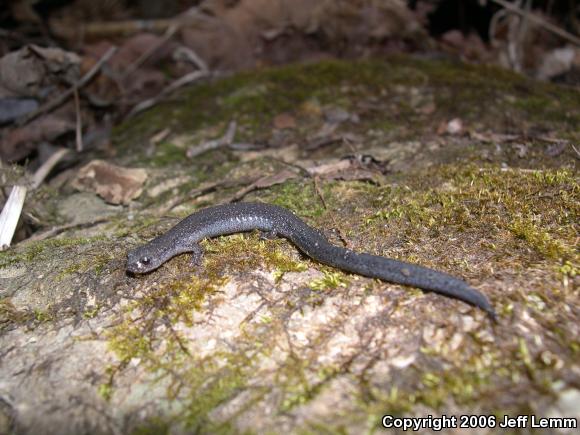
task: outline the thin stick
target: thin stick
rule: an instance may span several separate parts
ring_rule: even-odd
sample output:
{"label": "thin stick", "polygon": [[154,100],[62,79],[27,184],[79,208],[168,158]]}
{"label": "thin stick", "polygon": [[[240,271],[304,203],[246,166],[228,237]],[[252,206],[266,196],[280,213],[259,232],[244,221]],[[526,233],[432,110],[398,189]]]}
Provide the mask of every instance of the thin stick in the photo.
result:
{"label": "thin stick", "polygon": [[174,57],[182,57],[190,62],[200,70],[205,71],[209,71],[209,68],[207,64],[194,50],[189,47],[182,46],[176,49],[174,53]]}
{"label": "thin stick", "polygon": [[21,214],[27,191],[27,187],[17,185],[13,186],[12,190],[5,205],[0,214],[0,250],[4,250],[10,246],[14,234]]}
{"label": "thin stick", "polygon": [[81,152],[83,150],[82,129],[82,123],[81,116],[80,103],[78,89],[74,89],[74,97],[76,116],[76,126],[75,130],[76,136],[76,148],[77,152]]}
{"label": "thin stick", "polygon": [[193,189],[184,196],[174,197],[158,210],[157,215],[163,215],[179,205],[188,201],[190,201],[198,197],[214,191],[220,188],[224,189],[234,187],[245,184],[250,184],[256,181],[255,177],[254,179],[249,179],[229,180],[211,183],[207,185]]}
{"label": "thin stick", "polygon": [[74,222],[51,228],[51,229],[46,231],[39,234],[36,234],[22,242],[25,243],[39,241],[54,236],[67,230],[74,228],[85,228],[93,226],[97,224],[105,222],[111,218],[106,217],[102,217],[88,222]]}
{"label": "thin stick", "polygon": [[220,138],[207,141],[199,145],[189,148],[186,152],[186,156],[190,159],[208,151],[211,150],[231,145],[234,139],[237,127],[236,120],[230,122],[227,129],[225,134]]}
{"label": "thin stick", "polygon": [[69,151],[69,150],[65,148],[61,148],[50,156],[35,172],[32,178],[32,189],[37,189],[50,172],[58,163]]}
{"label": "thin stick", "polygon": [[40,107],[36,110],[20,118],[16,123],[18,126],[22,126],[28,123],[44,113],[49,112],[58,107],[75,94],[73,93],[87,84],[93,79],[102,67],[112,56],[117,51],[117,47],[111,47],[91,69],[90,71],[85,74],[82,78],[69,89],[61,94],[57,97]]}
{"label": "thin stick", "polygon": [[512,12],[524,17],[527,15],[528,19],[538,25],[568,41],[576,45],[580,46],[580,38],[552,24],[533,14],[528,14],[526,12],[504,0],[490,0],[499,5]]}
{"label": "thin stick", "polygon": [[210,75],[207,71],[195,71],[181,77],[173,82],[157,95],[151,99],[145,100],[136,105],[129,113],[127,117],[135,116],[134,115],[148,109],[152,107],[159,102],[169,94],[180,87],[193,82]]}
{"label": "thin stick", "polygon": [[122,76],[121,80],[125,79],[131,75],[142,66],[144,62],[148,60],[151,56],[171,39],[180,28],[180,24],[172,24],[167,30],[160,41],[145,52],[134,62],[128,66]]}

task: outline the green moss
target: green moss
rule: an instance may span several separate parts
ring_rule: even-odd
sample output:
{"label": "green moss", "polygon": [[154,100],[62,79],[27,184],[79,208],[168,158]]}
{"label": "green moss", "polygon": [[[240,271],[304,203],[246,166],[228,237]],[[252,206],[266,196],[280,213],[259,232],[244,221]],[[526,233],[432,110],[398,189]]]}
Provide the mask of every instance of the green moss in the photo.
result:
{"label": "green moss", "polygon": [[73,263],[61,270],[55,278],[58,282],[62,280],[70,275],[88,271],[92,267],[92,263],[90,259],[85,257],[81,261]]}
{"label": "green moss", "polygon": [[151,351],[151,345],[149,336],[143,336],[143,332],[138,324],[134,324],[130,320],[126,320],[124,323],[112,329],[108,335],[109,341],[109,349],[114,352],[123,364],[134,358],[146,357]]}
{"label": "green moss", "polygon": [[87,238],[56,238],[37,242],[33,242],[22,247],[17,247],[11,250],[0,252],[0,268],[6,267],[13,264],[22,263],[29,263],[37,259],[48,252],[54,255],[54,249],[64,247],[70,247],[88,245],[104,239],[103,235]]}
{"label": "green moss", "polygon": [[[210,411],[245,387],[247,378],[253,373],[253,366],[259,362],[257,355],[249,356],[244,352],[220,353],[201,360],[184,352],[183,344],[179,334],[172,326],[180,322],[192,326],[194,312],[200,310],[208,296],[217,292],[229,279],[228,275],[259,267],[273,268],[278,275],[291,271],[303,271],[306,266],[303,262],[295,260],[285,252],[290,246],[282,240],[263,240],[256,234],[246,235],[240,234],[202,242],[206,252],[202,270],[186,278],[172,279],[148,290],[146,294],[127,308],[125,320],[108,332],[109,347],[118,356],[121,367],[134,358],[138,358],[157,379],[172,377],[176,372],[180,373],[179,382],[171,384],[167,392],[168,398],[183,397],[184,391],[189,391],[190,398],[186,400],[186,409],[178,418],[192,430],[200,430],[218,433],[231,431],[228,422],[217,424],[209,420],[207,416]],[[186,259],[178,259],[176,266],[181,270]],[[161,332],[157,326],[161,320],[166,327]],[[268,346],[261,346],[259,352],[269,352]],[[256,338],[249,336],[248,340],[253,342]],[[158,353],[162,342],[163,353]]]}
{"label": "green moss", "polygon": [[266,240],[262,239],[256,234],[250,236],[243,234],[239,234],[202,242],[207,254],[219,254],[219,260],[215,257],[208,259],[206,263],[206,268],[216,274],[225,266],[231,271],[239,272],[250,269],[254,269],[262,265],[269,269],[275,269],[275,276],[278,280],[284,273],[304,271],[307,267],[305,263],[296,260],[289,256],[283,249],[284,241],[280,239],[270,240]]}
{"label": "green moss", "polygon": [[165,141],[157,144],[153,158],[149,159],[153,167],[165,167],[181,163],[186,159],[186,150],[182,147],[176,145],[168,141]]}
{"label": "green moss", "polygon": [[[525,382],[531,391],[547,391],[552,378],[549,365],[580,352],[563,320],[553,315],[555,307],[571,302],[570,280],[577,274],[578,257],[575,227],[578,214],[578,176],[571,170],[518,171],[480,164],[478,143],[463,148],[465,159],[475,164],[434,166],[417,174],[394,175],[389,185],[378,186],[357,182],[320,182],[316,189],[313,180],[291,180],[247,196],[286,207],[322,229],[337,228],[357,249],[432,266],[477,282],[491,281],[498,270],[519,286],[519,276],[531,266],[541,271],[551,294],[536,284],[528,289],[497,294],[495,289],[486,290],[503,319],[525,310],[551,331],[548,342],[562,352],[540,353],[531,338],[520,336],[491,345],[485,329],[466,334],[460,350],[453,350],[448,342],[424,347],[416,363],[400,376],[393,367],[388,385],[360,376],[359,414],[377,417],[372,428],[384,413],[412,413],[418,406],[432,408],[481,406],[491,413],[495,407],[483,399],[495,396],[498,384],[507,389]],[[191,134],[193,143],[219,136],[233,118],[239,123],[236,140],[254,142],[270,139],[273,117],[286,111],[299,121],[292,137],[299,145],[319,129],[322,119],[313,120],[301,110],[313,101],[320,112],[330,105],[360,114],[360,123],[348,128],[371,139],[415,138],[425,132],[433,133],[440,123],[456,115],[479,131],[497,126],[497,112],[506,113],[516,126],[533,124],[540,129],[558,130],[559,137],[577,137],[579,93],[539,84],[500,69],[395,57],[388,62],[327,62],[250,72],[195,87],[184,94],[179,104],[166,103],[117,130],[116,140],[144,164],[186,166],[196,180],[180,189],[183,196],[206,177],[217,179],[276,172],[280,167],[265,158],[240,165],[234,152],[209,152],[190,161],[183,158],[185,146],[162,142],[153,156],[141,158],[134,147],[154,132],[170,127],[175,134]],[[281,397],[279,412],[288,413],[316,398],[334,376],[349,374],[349,367],[318,367],[310,360],[291,356],[277,364],[273,387],[247,386],[267,358],[293,309],[324,300],[324,291],[350,285],[344,273],[316,264],[325,276],[308,284],[313,291],[275,306],[267,313],[240,327],[235,349],[202,357],[188,354],[176,324],[193,325],[196,312],[218,302],[220,289],[235,275],[260,268],[271,269],[277,282],[288,271],[304,271],[308,263],[294,258],[296,250],[283,240],[264,241],[255,234],[230,236],[204,242],[204,266],[191,277],[186,257],[172,260],[129,309],[108,338],[122,365],[136,357],[155,380],[166,380],[168,401],[179,400],[185,410],[171,420],[183,422],[193,432],[232,432],[227,420],[217,425],[209,413],[244,391],[243,412],[275,390]],[[157,218],[139,220],[131,230],[148,239],[160,230]],[[530,154],[539,153],[540,165],[546,161],[542,144],[529,143]],[[316,351],[329,336],[322,334],[308,342]],[[419,108],[434,103],[437,112],[427,117]],[[525,410],[527,399],[510,403],[510,409]],[[156,428],[155,421],[142,427],[145,434]],[[409,298],[422,293],[410,290],[402,297]],[[340,210],[340,219],[333,219],[332,210]],[[159,431],[168,430],[163,419]],[[403,303],[396,310],[408,309]]]}
{"label": "green moss", "polygon": [[[549,170],[538,172],[502,171],[498,169],[466,167],[458,171],[454,166],[443,166],[425,173],[424,180],[431,180],[429,185],[418,183],[412,186],[365,187],[367,198],[377,208],[364,222],[374,229],[383,221],[387,221],[389,226],[398,228],[411,242],[415,242],[427,231],[435,235],[452,230],[461,233],[468,231],[479,235],[488,248],[496,252],[517,247],[517,240],[523,241],[546,260],[576,263],[578,258],[575,248],[573,223],[578,210],[576,199],[579,190],[577,178],[568,170]],[[513,234],[512,243],[505,236],[506,232]],[[385,209],[382,204],[389,204]]]}
{"label": "green moss", "polygon": [[293,211],[297,214],[304,217],[320,217],[325,212],[322,202],[315,190],[313,183],[310,181],[297,181],[291,180],[280,185],[273,186],[266,192],[262,196],[265,202],[272,203],[289,209]]}
{"label": "green moss", "polygon": [[36,321],[41,323],[48,322],[52,321],[54,319],[54,315],[49,308],[49,309],[45,310],[35,309],[33,311],[34,318]]}
{"label": "green moss", "polygon": [[2,298],[0,301],[0,331],[2,331],[9,328],[10,326],[20,324],[27,322],[34,317],[32,312],[28,311],[18,310],[13,304],[9,298]]}
{"label": "green moss", "polygon": [[135,429],[131,433],[131,435],[166,435],[171,433],[171,423],[166,421],[161,418],[150,418],[145,422],[141,424]]}
{"label": "green moss", "polygon": [[308,287],[316,291],[323,291],[340,287],[345,287],[350,283],[346,276],[342,272],[334,270],[325,270],[322,278],[315,279],[308,283]]}
{"label": "green moss", "polygon": [[[173,134],[197,136],[200,131],[226,126],[231,120],[238,120],[237,141],[254,142],[270,138],[273,118],[283,112],[291,112],[298,120],[298,126],[294,131],[299,142],[312,135],[320,126],[299,109],[306,103],[315,101],[317,106],[339,106],[349,111],[361,112],[356,103],[364,103],[377,110],[364,110],[360,123],[352,128],[365,134],[371,130],[386,132],[400,138],[415,138],[423,131],[432,132],[442,120],[460,116],[464,121],[490,126],[497,126],[497,113],[508,110],[512,123],[531,122],[538,128],[557,129],[562,137],[579,138],[576,126],[580,123],[580,93],[537,82],[496,67],[468,65],[443,61],[421,60],[395,55],[386,62],[376,61],[343,62],[333,61],[263,69],[239,74],[208,83],[201,83],[181,93],[178,102],[161,104],[115,129],[114,138],[128,159],[155,166],[172,165],[192,167],[199,176],[235,159],[231,153],[221,150],[189,160],[184,158],[185,146],[175,144],[170,139],[159,144],[154,155],[145,156],[143,144],[156,132],[170,128]],[[420,109],[426,102],[435,104],[437,110],[434,116],[422,114]],[[403,118],[413,129],[400,124]]]}
{"label": "green moss", "polygon": [[98,393],[105,401],[109,401],[112,396],[113,392],[113,390],[111,384],[107,383],[99,385],[98,389]]}
{"label": "green moss", "polygon": [[279,408],[279,412],[287,413],[297,406],[305,405],[320,394],[330,381],[343,372],[341,368],[337,367],[324,367],[318,370],[316,381],[307,381],[307,373],[309,362],[302,360],[290,359],[288,364],[281,371],[286,380],[283,383],[284,398]]}
{"label": "green moss", "polygon": [[[341,221],[366,245],[382,246],[386,234],[402,238],[397,256],[440,268],[442,261],[447,269],[473,273],[476,268],[460,256],[449,255],[449,238],[455,247],[465,245],[487,256],[486,262],[495,268],[510,267],[523,268],[531,262],[543,261],[560,276],[573,276],[575,270],[574,233],[568,226],[573,223],[578,189],[576,176],[570,171],[503,171],[498,168],[444,166],[430,169],[406,185],[372,186],[361,183],[327,183],[322,190],[328,204],[343,203]],[[217,425],[208,418],[209,412],[247,388],[247,383],[259,361],[269,353],[271,347],[254,331],[241,331],[240,348],[229,354],[216,354],[200,359],[183,354],[177,333],[158,335],[155,319],[165,319],[170,326],[178,322],[193,324],[193,311],[202,309],[208,296],[216,293],[232,274],[262,267],[276,270],[276,276],[291,270],[304,270],[305,264],[288,255],[289,244],[282,240],[265,241],[253,234],[229,236],[203,242],[206,253],[203,272],[186,279],[171,280],[150,291],[128,310],[126,322],[111,333],[111,347],[123,362],[138,357],[156,377],[171,376],[168,367],[179,368],[180,380],[168,390],[168,397],[183,397],[183,391],[190,391],[182,418],[192,430],[230,431],[229,423]],[[459,406],[473,407],[499,383],[511,385],[525,381],[544,391],[552,380],[549,370],[550,359],[531,350],[527,340],[517,337],[509,351],[493,347],[476,330],[458,355],[444,340],[442,347],[425,347],[421,352],[428,361],[440,361],[443,367],[419,364],[415,377],[404,376],[386,389],[370,381],[359,399],[361,408],[368,415],[411,412],[418,404],[435,409],[443,407],[451,400]],[[276,387],[284,394],[279,411],[288,412],[316,398],[331,379],[349,368],[328,369],[316,382],[311,381],[309,361],[290,358],[277,370]],[[319,219],[326,214],[310,184],[288,182],[262,193],[274,202],[276,190],[278,203]],[[316,292],[349,285],[342,272],[323,267],[324,277],[309,284]],[[525,295],[525,306],[537,313],[548,311],[555,302],[545,299],[540,292],[530,292]],[[566,339],[567,331],[551,328],[570,352],[578,354],[579,344]],[[256,323],[269,330],[280,328],[279,319],[271,315]],[[514,299],[498,302],[500,314],[507,315],[513,311]],[[267,390],[246,401],[249,408]],[[169,265],[181,270],[187,258]],[[480,249],[471,247],[475,240],[482,245]],[[361,216],[359,205],[369,214]],[[163,341],[163,354],[158,352]],[[417,246],[428,248],[422,251]]]}
{"label": "green moss", "polygon": [[98,314],[101,308],[101,306],[97,304],[93,307],[89,309],[86,309],[83,313],[83,318],[88,319],[95,318]]}
{"label": "green moss", "polygon": [[208,372],[204,371],[200,372],[196,370],[190,371],[189,376],[190,381],[197,387],[196,392],[190,400],[185,421],[186,426],[191,430],[197,431],[203,428],[203,431],[209,433],[231,433],[231,429],[228,423],[217,424],[212,422],[208,419],[208,413],[222,403],[233,396],[237,392],[241,390],[246,386],[247,372],[240,368],[232,365],[220,370],[218,375],[207,378]]}
{"label": "green moss", "polygon": [[550,259],[570,258],[573,254],[570,248],[560,241],[553,239],[548,232],[539,228],[537,224],[530,219],[515,218],[510,225],[510,230],[519,238],[524,240],[543,256]]}

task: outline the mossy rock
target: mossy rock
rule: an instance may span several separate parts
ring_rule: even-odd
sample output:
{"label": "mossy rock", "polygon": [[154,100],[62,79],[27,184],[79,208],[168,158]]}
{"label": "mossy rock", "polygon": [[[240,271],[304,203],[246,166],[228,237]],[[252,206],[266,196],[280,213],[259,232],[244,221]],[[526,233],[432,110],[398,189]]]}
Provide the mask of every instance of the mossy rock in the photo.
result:
{"label": "mossy rock", "polygon": [[[380,432],[382,415],[483,415],[496,417],[523,415],[577,417],[569,407],[578,398],[580,347],[577,244],[579,191],[576,158],[580,136],[580,94],[491,67],[396,57],[383,61],[327,62],[242,73],[181,90],[176,99],[137,116],[116,129],[114,140],[120,152],[117,163],[147,167],[151,175],[142,198],[95,228],[71,230],[54,239],[21,246],[1,254],[0,346],[5,349],[0,374],[6,407],[0,407],[21,433],[162,433],[341,433]],[[186,255],[174,258],[149,276],[128,276],[124,270],[125,252],[171,227],[178,219],[198,208],[230,199],[260,177],[273,176],[290,167],[294,176],[281,182],[246,190],[242,199],[283,205],[326,233],[335,244],[347,243],[354,249],[417,263],[462,277],[489,297],[500,316],[496,324],[476,309],[438,295],[345,273],[307,259],[285,240],[263,240],[257,232],[204,241],[204,265],[193,270]],[[310,177],[302,168],[338,161],[346,155],[372,154],[383,166],[378,180]],[[232,118],[238,121],[236,141],[267,144],[283,131],[283,142],[260,151],[214,150],[187,160],[187,147],[221,135]],[[332,131],[346,139],[311,150],[306,147],[338,109],[349,114]],[[172,134],[152,151],[143,145],[154,133],[169,127]],[[164,181],[183,176],[183,183],[158,195],[146,195]],[[459,117],[464,131],[457,135],[442,133],[441,124]],[[279,114],[294,117],[295,127],[274,129]],[[45,190],[44,200],[55,211],[63,197]],[[206,188],[207,183],[226,179],[240,182]]]}

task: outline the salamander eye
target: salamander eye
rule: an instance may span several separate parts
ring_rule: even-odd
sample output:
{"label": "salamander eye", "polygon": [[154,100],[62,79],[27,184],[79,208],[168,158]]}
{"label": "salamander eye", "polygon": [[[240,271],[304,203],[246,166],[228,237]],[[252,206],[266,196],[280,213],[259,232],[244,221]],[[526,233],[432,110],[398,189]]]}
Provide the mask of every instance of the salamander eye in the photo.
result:
{"label": "salamander eye", "polygon": [[145,265],[148,265],[151,261],[151,259],[149,257],[145,256],[140,259],[140,262]]}

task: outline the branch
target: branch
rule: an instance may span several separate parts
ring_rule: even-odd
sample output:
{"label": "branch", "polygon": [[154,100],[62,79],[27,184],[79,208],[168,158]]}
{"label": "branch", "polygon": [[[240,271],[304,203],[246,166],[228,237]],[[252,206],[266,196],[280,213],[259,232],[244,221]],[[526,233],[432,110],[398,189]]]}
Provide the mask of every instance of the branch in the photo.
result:
{"label": "branch", "polygon": [[81,88],[91,81],[104,64],[108,61],[117,50],[117,47],[111,47],[91,69],[90,71],[85,74],[82,78],[69,89],[36,110],[24,116],[15,123],[19,126],[22,126],[28,123],[44,113],[49,112],[56,108],[62,104]]}
{"label": "branch", "polygon": [[580,38],[556,26],[533,14],[529,14],[505,0],[490,0],[497,4],[498,4],[507,10],[521,16],[527,16],[528,19],[538,25],[568,41],[580,47]]}

